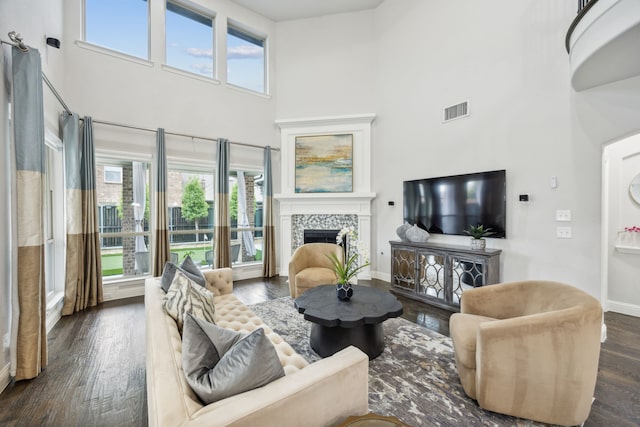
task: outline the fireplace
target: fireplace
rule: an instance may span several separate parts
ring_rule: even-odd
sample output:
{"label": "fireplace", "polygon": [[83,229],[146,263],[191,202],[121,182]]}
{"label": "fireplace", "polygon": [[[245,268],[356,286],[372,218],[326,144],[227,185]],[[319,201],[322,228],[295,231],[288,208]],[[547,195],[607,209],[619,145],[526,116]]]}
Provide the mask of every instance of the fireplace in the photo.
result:
{"label": "fireplace", "polygon": [[[292,254],[296,248],[309,241],[334,242],[338,231],[345,227],[352,227],[357,232],[359,242],[373,252],[371,233],[372,213],[372,201],[377,195],[371,191],[371,124],[376,114],[360,114],[358,115],[281,120],[275,121],[280,129],[281,149],[281,193],[274,194],[274,198],[279,204],[279,228],[280,234],[279,273],[284,276],[288,275],[288,265]],[[300,136],[321,135],[335,135],[338,134],[353,134],[353,186],[351,192],[337,193],[299,193],[296,189],[296,138]],[[359,273],[360,279],[371,279],[370,268],[366,267]],[[316,235],[318,231],[328,236],[316,237],[308,234]]]}
{"label": "fireplace", "polygon": [[340,230],[328,230],[308,229],[303,230],[303,243],[318,243],[316,242],[325,243],[336,243],[336,238]]}
{"label": "fireplace", "polygon": [[[336,243],[337,236],[340,231],[339,229],[335,230],[319,229],[305,229],[303,232],[303,243]],[[339,245],[343,247],[345,254],[348,253],[348,243],[346,235],[341,244]]]}

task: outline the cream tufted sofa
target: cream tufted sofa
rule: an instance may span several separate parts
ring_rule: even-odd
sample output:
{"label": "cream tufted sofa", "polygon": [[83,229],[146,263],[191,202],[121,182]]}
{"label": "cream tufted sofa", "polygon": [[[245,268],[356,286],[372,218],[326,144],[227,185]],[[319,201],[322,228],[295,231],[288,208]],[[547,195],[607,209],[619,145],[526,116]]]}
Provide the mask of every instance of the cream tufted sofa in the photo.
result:
{"label": "cream tufted sofa", "polygon": [[368,413],[368,357],[355,347],[351,347],[310,365],[248,308],[232,294],[233,287],[231,269],[218,269],[204,272],[208,289],[214,293],[216,323],[221,327],[248,332],[261,327],[274,344],[286,375],[265,386],[204,406],[190,388],[182,370],[181,339],[174,320],[166,314],[162,306],[164,293],[160,287],[160,278],[146,279],[145,294],[146,332],[146,371],[149,426],[156,426],[323,426],[335,425],[351,415],[362,415]]}

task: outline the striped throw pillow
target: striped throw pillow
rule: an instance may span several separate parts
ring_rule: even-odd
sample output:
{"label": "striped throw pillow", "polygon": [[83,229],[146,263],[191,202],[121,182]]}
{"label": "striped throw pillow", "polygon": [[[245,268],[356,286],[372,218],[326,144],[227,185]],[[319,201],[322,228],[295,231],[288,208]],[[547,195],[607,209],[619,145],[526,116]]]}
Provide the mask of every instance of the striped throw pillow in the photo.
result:
{"label": "striped throw pillow", "polygon": [[213,294],[205,288],[195,283],[182,272],[178,269],[164,298],[163,305],[165,310],[176,322],[176,323],[181,334],[185,314],[190,312],[193,316],[211,323],[215,323],[214,320],[215,309],[213,299]]}

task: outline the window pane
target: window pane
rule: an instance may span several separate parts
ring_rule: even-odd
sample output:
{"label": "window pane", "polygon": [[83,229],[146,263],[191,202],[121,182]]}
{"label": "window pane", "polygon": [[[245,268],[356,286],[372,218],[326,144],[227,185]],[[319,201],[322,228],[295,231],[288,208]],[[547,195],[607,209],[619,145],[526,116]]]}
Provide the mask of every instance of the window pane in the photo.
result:
{"label": "window pane", "polygon": [[144,0],[85,0],[85,41],[138,57],[148,59],[148,2]]}
{"label": "window pane", "polygon": [[213,78],[214,74],[213,49],[213,19],[195,12],[171,2],[167,2],[166,15],[166,64],[187,71],[204,75]]}
{"label": "window pane", "polygon": [[98,210],[98,224],[100,236],[102,261],[102,277],[113,276],[130,276],[150,273],[150,256],[149,249],[150,245],[149,220],[150,211],[149,200],[149,167],[148,163],[130,161],[121,163],[114,168],[121,168],[121,182],[109,182],[105,180],[105,170],[114,167],[98,162],[96,166],[96,187]]}
{"label": "window pane", "polygon": [[227,81],[232,84],[258,92],[265,93],[265,39],[254,36],[236,28],[229,24],[227,34]]}
{"label": "window pane", "polygon": [[171,255],[173,263],[181,263],[188,254],[196,264],[202,266],[211,266],[213,259],[213,235],[214,213],[213,207],[214,191],[214,178],[213,173],[203,173],[171,168],[168,172],[168,181],[169,185],[167,191],[168,216]]}

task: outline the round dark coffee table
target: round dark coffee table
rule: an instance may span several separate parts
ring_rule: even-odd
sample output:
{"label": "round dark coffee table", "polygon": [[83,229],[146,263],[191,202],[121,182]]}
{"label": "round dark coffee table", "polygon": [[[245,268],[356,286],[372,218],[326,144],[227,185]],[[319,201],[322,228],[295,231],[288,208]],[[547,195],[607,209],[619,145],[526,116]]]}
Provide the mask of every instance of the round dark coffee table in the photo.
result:
{"label": "round dark coffee table", "polygon": [[349,301],[342,301],[337,298],[335,285],[322,285],[309,290],[295,300],[295,306],[299,312],[304,314],[304,318],[311,322],[310,344],[312,349],[322,357],[327,357],[351,345],[356,346],[368,355],[370,360],[381,354],[384,348],[384,339],[382,324],[386,319],[400,316],[403,312],[403,306],[391,292],[365,286],[354,286],[354,295]]}

